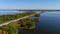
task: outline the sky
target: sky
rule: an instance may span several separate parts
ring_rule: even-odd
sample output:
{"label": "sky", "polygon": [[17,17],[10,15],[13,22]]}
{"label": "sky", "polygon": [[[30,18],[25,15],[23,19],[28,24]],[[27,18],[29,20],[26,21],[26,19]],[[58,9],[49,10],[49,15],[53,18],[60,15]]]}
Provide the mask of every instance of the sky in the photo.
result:
{"label": "sky", "polygon": [[0,9],[60,9],[60,0],[0,0]]}

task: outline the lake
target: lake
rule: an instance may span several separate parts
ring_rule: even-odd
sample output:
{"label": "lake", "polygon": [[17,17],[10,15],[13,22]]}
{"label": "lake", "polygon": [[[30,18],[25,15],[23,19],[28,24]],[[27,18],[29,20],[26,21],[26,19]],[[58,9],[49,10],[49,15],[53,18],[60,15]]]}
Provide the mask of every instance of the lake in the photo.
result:
{"label": "lake", "polygon": [[[53,34],[60,34],[60,12],[59,12],[55,11],[57,12],[47,12],[41,13],[40,18],[40,22],[35,23],[36,27],[36,29],[34,30],[29,30],[17,29],[20,31],[17,33],[22,34],[50,34],[48,33]],[[24,12],[22,11],[18,12],[20,11],[16,12],[18,11],[0,11],[0,15],[8,14],[12,14],[19,13]]]}
{"label": "lake", "polygon": [[40,16],[40,22],[37,22],[36,25],[36,29],[34,30],[27,30],[19,29],[19,34],[50,34],[48,33],[53,34],[59,34],[60,32],[60,12],[44,12],[46,13],[42,13]]}
{"label": "lake", "polygon": [[21,13],[26,11],[0,11],[0,15],[12,14]]}

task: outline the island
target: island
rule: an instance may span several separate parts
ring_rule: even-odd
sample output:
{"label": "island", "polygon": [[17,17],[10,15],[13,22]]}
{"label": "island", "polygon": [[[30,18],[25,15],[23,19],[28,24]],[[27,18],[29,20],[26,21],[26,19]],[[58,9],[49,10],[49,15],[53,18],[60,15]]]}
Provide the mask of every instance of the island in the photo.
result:
{"label": "island", "polygon": [[[35,22],[33,21],[40,21],[39,17],[40,15],[41,14],[33,11],[32,12],[26,11],[27,12],[13,14],[4,15],[0,15],[0,34],[18,34],[18,28],[29,29],[35,29],[36,27],[35,26]],[[38,17],[34,19],[32,17]]]}

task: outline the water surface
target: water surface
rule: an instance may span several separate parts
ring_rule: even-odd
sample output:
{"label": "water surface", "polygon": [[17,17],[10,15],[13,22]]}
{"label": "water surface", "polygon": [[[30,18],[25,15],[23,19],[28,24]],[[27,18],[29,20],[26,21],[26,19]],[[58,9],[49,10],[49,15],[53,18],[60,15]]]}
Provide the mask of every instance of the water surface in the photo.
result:
{"label": "water surface", "polygon": [[0,11],[0,15],[2,15],[13,14],[25,12],[26,11]]}
{"label": "water surface", "polygon": [[19,34],[50,34],[48,33],[53,34],[59,34],[60,32],[60,12],[44,12],[46,13],[42,13],[40,17],[40,22],[38,23],[37,21],[36,25],[36,29],[34,30],[20,30],[19,28]]}

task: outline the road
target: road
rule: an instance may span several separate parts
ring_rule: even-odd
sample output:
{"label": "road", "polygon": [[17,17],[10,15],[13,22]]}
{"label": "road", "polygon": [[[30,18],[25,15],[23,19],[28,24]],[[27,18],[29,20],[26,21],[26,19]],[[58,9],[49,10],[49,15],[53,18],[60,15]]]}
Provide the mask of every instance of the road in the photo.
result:
{"label": "road", "polygon": [[[27,16],[14,20],[13,20],[0,24],[0,26],[8,25],[10,23],[15,22],[22,19],[27,18],[31,16],[32,16],[36,15],[34,14]],[[37,11],[37,13],[38,13],[38,12]]]}

